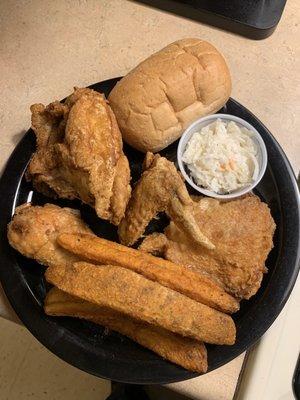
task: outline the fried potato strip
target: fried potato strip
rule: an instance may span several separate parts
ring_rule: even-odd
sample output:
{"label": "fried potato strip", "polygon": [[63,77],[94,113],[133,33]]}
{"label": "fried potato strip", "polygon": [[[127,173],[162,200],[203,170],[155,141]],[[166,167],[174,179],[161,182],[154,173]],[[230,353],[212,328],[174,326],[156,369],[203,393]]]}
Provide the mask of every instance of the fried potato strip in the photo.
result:
{"label": "fried potato strip", "polygon": [[238,301],[228,294],[210,278],[192,271],[187,268],[140,251],[104,239],[89,235],[80,234],[63,234],[58,237],[57,241],[63,248],[80,257],[98,263],[116,265],[132,270],[143,275],[149,279],[158,282],[163,285],[181,293],[193,299],[218,310],[229,313],[235,312],[239,309],[239,305]]}
{"label": "fried potato strip", "polygon": [[115,311],[90,303],[79,298],[68,294],[54,287],[48,293],[45,300],[44,309],[46,314],[53,316],[65,316],[81,318],[88,320],[106,327],[122,334],[130,338],[141,345],[151,350],[166,359],[189,370],[200,373],[205,373],[207,370],[207,354],[206,349],[203,343],[196,340],[180,336],[161,328],[155,326],[140,322]]}
{"label": "fried potato strip", "polygon": [[47,281],[67,293],[81,298],[92,303],[118,311],[138,320],[152,324],[171,331],[175,333],[209,343],[216,344],[234,344],[236,329],[231,317],[207,306],[197,302],[181,294],[145,278],[141,275],[124,268],[110,265],[104,266],[97,266],[83,262],[77,262],[71,267],[61,266],[48,268],[45,274]]}

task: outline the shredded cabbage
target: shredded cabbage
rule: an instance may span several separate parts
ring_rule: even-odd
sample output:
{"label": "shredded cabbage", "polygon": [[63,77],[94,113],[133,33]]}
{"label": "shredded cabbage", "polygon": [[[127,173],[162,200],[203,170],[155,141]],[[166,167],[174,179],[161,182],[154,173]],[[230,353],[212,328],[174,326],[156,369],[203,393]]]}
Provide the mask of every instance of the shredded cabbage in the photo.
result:
{"label": "shredded cabbage", "polygon": [[253,139],[253,132],[243,127],[239,127],[234,121],[226,122],[219,119],[214,122],[202,128],[200,132],[195,132],[188,142],[182,158],[183,162],[186,163],[192,178],[197,185],[215,192],[221,194],[229,193],[235,190],[248,185],[258,178],[259,168],[257,156],[258,152],[257,146]]}

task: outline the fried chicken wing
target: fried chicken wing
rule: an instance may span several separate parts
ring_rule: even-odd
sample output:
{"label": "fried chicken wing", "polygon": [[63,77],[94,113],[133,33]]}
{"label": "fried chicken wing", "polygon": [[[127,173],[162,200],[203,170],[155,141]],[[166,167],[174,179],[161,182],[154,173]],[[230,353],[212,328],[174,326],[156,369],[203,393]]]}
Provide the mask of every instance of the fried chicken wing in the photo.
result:
{"label": "fried chicken wing", "polygon": [[118,231],[121,243],[127,245],[132,245],[141,237],[150,221],[160,212],[165,211],[172,219],[177,226],[187,233],[188,236],[195,242],[210,249],[214,248],[213,242],[205,236],[196,222],[193,213],[193,203],[188,193],[184,183],[174,164],[163,157],[151,153],[147,153],[144,163],[144,171],[141,178],[136,185],[134,189],[126,210],[125,216],[120,223]]}
{"label": "fried chicken wing", "polygon": [[15,214],[8,226],[8,238],[10,245],[23,255],[29,258],[33,258],[43,265],[47,266],[56,265],[69,265],[78,260],[78,257],[59,246],[56,242],[56,237],[62,233],[79,233],[92,234],[92,232],[81,219],[79,211],[68,208],[61,208],[51,204],[47,204],[43,206],[32,206],[29,204],[25,204],[16,208]]}
{"label": "fried chicken wing", "polygon": [[44,307],[45,313],[52,316],[68,316],[86,319],[120,333],[128,337],[166,359],[189,370],[201,373],[207,372],[207,354],[206,349],[203,343],[189,338],[185,338],[163,329],[152,325],[141,322],[117,312],[85,301],[77,297],[65,293],[54,287],[47,294]]}
{"label": "fried chicken wing", "polygon": [[128,161],[123,152],[121,135],[114,115],[103,95],[90,89],[75,89],[73,94],[69,96],[64,104],[56,101],[46,107],[41,104],[35,104],[31,106],[32,116],[32,126],[37,138],[37,149],[29,165],[26,176],[32,181],[37,190],[48,196],[72,199],[78,198],[83,202],[94,207],[99,217],[110,221],[117,226],[124,214],[131,190],[129,183],[130,179],[130,173]]}
{"label": "fried chicken wing", "polygon": [[210,198],[199,198],[194,203],[194,209],[195,217],[204,234],[217,246],[214,250],[198,246],[172,221],[163,234],[150,236],[146,238],[140,247],[141,250],[163,255],[166,259],[180,264],[211,277],[229,293],[239,298],[248,299],[256,293],[260,286],[263,276],[266,271],[265,262],[268,255],[273,246],[272,240],[275,229],[275,224],[267,205],[256,196],[250,195],[243,198],[227,202],[223,202]]}

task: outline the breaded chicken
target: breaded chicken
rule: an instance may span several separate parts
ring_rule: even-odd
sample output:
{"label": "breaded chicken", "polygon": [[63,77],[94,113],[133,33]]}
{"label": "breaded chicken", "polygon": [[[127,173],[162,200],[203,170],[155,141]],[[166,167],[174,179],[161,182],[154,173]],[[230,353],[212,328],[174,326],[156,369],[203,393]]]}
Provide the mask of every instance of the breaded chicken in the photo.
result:
{"label": "breaded chicken", "polygon": [[83,202],[94,207],[98,216],[118,225],[124,214],[131,190],[130,185],[130,173],[128,161],[122,150],[122,138],[114,115],[103,95],[90,89],[75,89],[74,93],[63,103],[56,101],[46,106],[39,104],[31,105],[32,119],[32,127],[37,137],[37,149],[29,165],[26,176],[33,184],[37,190],[48,196],[72,199],[78,198]]}
{"label": "breaded chicken", "polygon": [[32,206],[29,204],[25,204],[16,208],[15,214],[8,226],[8,238],[10,245],[26,257],[35,259],[41,264],[46,266],[57,265],[69,265],[78,260],[78,257],[59,246],[56,242],[57,236],[63,233],[79,233],[92,234],[92,232],[80,217],[80,212],[76,210],[68,208],[62,208],[55,205],[49,204],[42,206]]}
{"label": "breaded chicken", "polygon": [[144,171],[140,179],[137,183],[133,191],[126,210],[125,216],[119,225],[118,232],[121,243],[128,246],[134,244],[143,234],[150,221],[160,212],[165,212],[171,217],[175,224],[187,234],[191,240],[201,245],[210,249],[214,248],[214,243],[204,235],[195,220],[193,213],[193,203],[188,193],[184,182],[177,170],[174,164],[163,157],[147,152],[144,163]]}
{"label": "breaded chicken", "polygon": [[265,262],[268,255],[273,246],[272,240],[275,229],[275,224],[267,205],[256,196],[250,195],[233,201],[223,202],[210,198],[199,198],[194,204],[195,217],[202,231],[217,246],[212,250],[198,246],[172,221],[165,231],[165,235],[151,235],[145,239],[139,249],[164,256],[168,260],[178,263],[213,278],[219,284],[229,293],[239,298],[248,299],[255,294],[260,287],[263,275],[266,271]]}

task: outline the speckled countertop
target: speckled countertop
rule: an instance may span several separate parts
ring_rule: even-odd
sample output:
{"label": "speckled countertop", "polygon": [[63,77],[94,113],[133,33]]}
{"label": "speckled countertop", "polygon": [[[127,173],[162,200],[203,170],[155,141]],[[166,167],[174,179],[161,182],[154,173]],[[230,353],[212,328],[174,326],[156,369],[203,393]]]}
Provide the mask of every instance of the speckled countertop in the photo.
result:
{"label": "speckled countertop", "polygon": [[[231,71],[233,83],[232,96],[252,111],[271,131],[286,152],[296,173],[300,167],[300,30],[300,6],[297,0],[289,0],[281,21],[275,33],[269,38],[262,41],[254,41],[129,1],[119,0],[90,0],[86,1],[60,0],[45,1],[33,0],[5,0],[0,3],[0,85],[1,92],[0,109],[1,134],[0,139],[0,168],[4,166],[9,155],[30,124],[29,105],[35,102],[48,103],[54,99],[60,99],[68,95],[74,86],[85,86],[98,81],[125,74],[141,60],[170,42],[185,37],[198,37],[212,42],[225,55]],[[242,360],[241,356],[226,367],[185,384],[176,384],[178,390],[189,387],[189,393],[200,399],[231,399]],[[0,299],[0,315],[14,320],[14,316],[2,293]]]}

